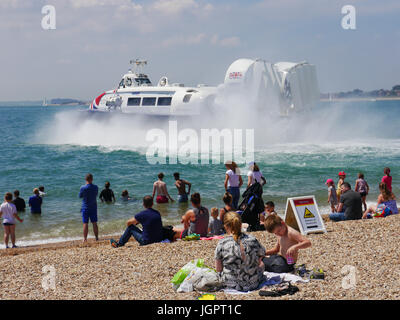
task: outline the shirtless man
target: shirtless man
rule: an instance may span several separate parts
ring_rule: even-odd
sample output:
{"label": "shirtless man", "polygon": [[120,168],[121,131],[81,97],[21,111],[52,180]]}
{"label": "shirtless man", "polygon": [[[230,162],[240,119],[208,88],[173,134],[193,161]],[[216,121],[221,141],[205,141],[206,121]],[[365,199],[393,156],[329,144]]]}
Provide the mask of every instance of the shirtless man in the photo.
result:
{"label": "shirtless man", "polygon": [[277,238],[277,242],[274,248],[266,251],[266,256],[263,260],[265,267],[265,271],[271,272],[282,273],[290,272],[294,270],[294,264],[296,263],[298,256],[298,250],[307,248],[311,246],[311,242],[296,230],[289,226],[277,215],[273,214],[265,218],[264,224],[267,231],[274,234]]}
{"label": "shirtless man", "polygon": [[158,179],[153,185],[153,195],[152,193],[153,200],[155,195],[157,192],[156,202],[159,204],[164,203],[168,203],[168,199],[172,201],[170,202],[174,202],[174,201],[170,196],[167,190],[166,183],[161,180],[165,177],[163,173],[159,173],[158,175]]}
{"label": "shirtless man", "polygon": [[[178,202],[181,203],[188,202],[188,196],[190,193],[191,187],[191,183],[183,179],[180,179],[180,174],[177,172],[176,171],[173,175],[175,179],[176,180],[175,185],[178,190]],[[186,193],[186,185],[188,185],[188,190]]]}

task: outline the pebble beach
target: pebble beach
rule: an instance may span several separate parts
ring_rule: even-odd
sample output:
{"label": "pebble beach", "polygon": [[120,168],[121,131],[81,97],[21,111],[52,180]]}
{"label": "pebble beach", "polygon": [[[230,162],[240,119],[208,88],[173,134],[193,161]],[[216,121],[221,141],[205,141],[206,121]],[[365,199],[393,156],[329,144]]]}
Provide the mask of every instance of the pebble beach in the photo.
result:
{"label": "pebble beach", "polygon": [[[141,247],[133,239],[124,247],[115,249],[110,246],[108,238],[96,242],[90,238],[87,244],[77,241],[5,250],[1,250],[0,267],[3,271],[0,275],[0,299],[53,299],[57,300],[74,299],[81,300],[104,299],[143,300],[193,300],[200,296],[199,292],[177,293],[173,290],[170,280],[179,269],[192,259],[203,258],[206,265],[214,267],[214,250],[219,240],[181,241],[170,243],[159,243]],[[300,291],[292,296],[288,295],[277,298],[261,297],[257,291],[246,294],[235,295],[219,292],[215,292],[217,300],[271,299],[326,300],[400,299],[400,272],[398,265],[400,256],[398,246],[400,242],[400,215],[378,219],[338,222],[324,221],[328,233],[308,235],[313,247],[300,251],[298,264],[306,264],[307,269],[322,268],[325,273],[325,280],[313,280],[307,283],[297,283]],[[46,266],[53,266],[56,275],[55,290],[51,289],[45,290],[42,286],[43,279],[48,273],[44,272]],[[267,249],[275,244],[275,236],[265,232],[254,232],[253,234]],[[347,281],[349,266],[356,267],[356,281],[353,287]]]}

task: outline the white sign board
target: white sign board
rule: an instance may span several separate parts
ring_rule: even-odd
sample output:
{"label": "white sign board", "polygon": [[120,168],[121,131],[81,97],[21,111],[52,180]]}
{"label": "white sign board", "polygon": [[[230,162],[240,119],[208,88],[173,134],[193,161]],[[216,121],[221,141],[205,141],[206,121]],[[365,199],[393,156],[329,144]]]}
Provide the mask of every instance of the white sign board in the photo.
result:
{"label": "white sign board", "polygon": [[288,198],[285,213],[285,217],[284,219],[286,224],[299,231],[301,234],[306,235],[310,233],[325,233],[326,231],[323,221],[319,212],[317,203],[314,196],[303,196],[305,197]]}

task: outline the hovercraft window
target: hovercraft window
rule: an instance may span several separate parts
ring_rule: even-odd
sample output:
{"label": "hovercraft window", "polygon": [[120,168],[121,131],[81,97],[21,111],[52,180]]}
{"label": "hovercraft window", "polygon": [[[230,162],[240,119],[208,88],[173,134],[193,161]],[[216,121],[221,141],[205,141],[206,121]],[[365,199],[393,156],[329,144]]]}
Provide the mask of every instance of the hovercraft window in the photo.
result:
{"label": "hovercraft window", "polygon": [[185,103],[188,103],[190,100],[192,96],[192,94],[186,94],[183,99],[184,104]]}
{"label": "hovercraft window", "polygon": [[128,98],[128,100],[127,105],[130,106],[140,106],[141,98]]}
{"label": "hovercraft window", "polygon": [[147,98],[143,98],[142,105],[143,106],[155,106],[156,102],[156,98],[150,97],[145,97]]}
{"label": "hovercraft window", "polygon": [[160,97],[159,96],[157,105],[160,106],[170,106],[171,104],[171,102],[172,98],[170,97]]}
{"label": "hovercraft window", "polygon": [[146,85],[151,85],[151,83],[149,79],[147,78],[135,78],[135,80],[138,86],[139,84],[139,86]]}

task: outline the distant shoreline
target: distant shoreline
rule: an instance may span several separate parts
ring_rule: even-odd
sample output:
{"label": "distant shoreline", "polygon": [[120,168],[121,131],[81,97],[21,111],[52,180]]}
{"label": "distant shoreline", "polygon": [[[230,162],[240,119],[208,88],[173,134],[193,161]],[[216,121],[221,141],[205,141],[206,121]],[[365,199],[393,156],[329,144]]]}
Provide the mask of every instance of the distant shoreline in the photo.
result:
{"label": "distant shoreline", "polygon": [[355,98],[331,98],[333,99],[326,98],[322,98],[321,97],[320,102],[337,102],[356,101],[373,101],[371,102],[378,101],[396,101],[400,100],[400,97],[375,97],[377,98],[371,97],[359,97]]}

